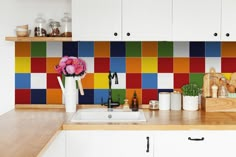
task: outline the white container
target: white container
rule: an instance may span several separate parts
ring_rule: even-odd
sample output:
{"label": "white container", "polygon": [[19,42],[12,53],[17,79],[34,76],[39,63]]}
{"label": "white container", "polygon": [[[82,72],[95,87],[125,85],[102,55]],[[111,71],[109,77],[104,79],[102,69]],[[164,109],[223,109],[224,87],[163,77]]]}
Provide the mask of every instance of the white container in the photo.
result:
{"label": "white container", "polygon": [[198,110],[198,96],[183,96],[183,109],[186,110],[190,111],[194,111]]}
{"label": "white container", "polygon": [[178,92],[175,91],[171,93],[171,110],[181,110],[181,94],[182,93]]}
{"label": "white container", "polygon": [[76,92],[76,81],[74,77],[65,77],[65,90],[64,94],[65,102],[65,106],[66,112],[76,112],[76,104],[77,106],[76,102],[77,102],[76,98],[78,98],[77,93],[79,92]]}
{"label": "white container", "polygon": [[170,110],[170,93],[168,92],[160,92],[159,95],[159,110]]}

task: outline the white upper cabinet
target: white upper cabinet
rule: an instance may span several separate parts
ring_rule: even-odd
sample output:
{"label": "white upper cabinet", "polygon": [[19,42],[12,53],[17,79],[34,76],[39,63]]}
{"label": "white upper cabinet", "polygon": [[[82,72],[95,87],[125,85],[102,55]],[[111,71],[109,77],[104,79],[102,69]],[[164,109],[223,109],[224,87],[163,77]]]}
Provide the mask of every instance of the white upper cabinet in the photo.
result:
{"label": "white upper cabinet", "polygon": [[221,23],[221,0],[173,0],[173,40],[176,41],[219,41],[220,39]]}
{"label": "white upper cabinet", "polygon": [[136,41],[134,40],[143,41],[148,41],[165,40],[169,41],[172,40],[172,0],[123,0],[122,5],[122,20],[123,40]]}
{"label": "white upper cabinet", "polygon": [[72,29],[73,35],[72,40],[93,41],[99,40],[104,41],[112,41],[121,40],[121,0],[72,0]]}
{"label": "white upper cabinet", "polygon": [[236,0],[222,0],[222,28],[221,39],[225,41],[236,41]]}

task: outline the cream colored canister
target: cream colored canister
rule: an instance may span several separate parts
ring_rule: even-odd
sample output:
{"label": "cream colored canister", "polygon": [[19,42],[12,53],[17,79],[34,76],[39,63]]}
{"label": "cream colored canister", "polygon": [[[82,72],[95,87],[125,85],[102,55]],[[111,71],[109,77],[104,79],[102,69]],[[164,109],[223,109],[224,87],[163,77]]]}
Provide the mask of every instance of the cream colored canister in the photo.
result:
{"label": "cream colored canister", "polygon": [[160,92],[159,95],[159,110],[170,110],[170,93],[168,92]]}
{"label": "cream colored canister", "polygon": [[171,93],[171,110],[181,110],[181,93],[177,91],[175,91]]}

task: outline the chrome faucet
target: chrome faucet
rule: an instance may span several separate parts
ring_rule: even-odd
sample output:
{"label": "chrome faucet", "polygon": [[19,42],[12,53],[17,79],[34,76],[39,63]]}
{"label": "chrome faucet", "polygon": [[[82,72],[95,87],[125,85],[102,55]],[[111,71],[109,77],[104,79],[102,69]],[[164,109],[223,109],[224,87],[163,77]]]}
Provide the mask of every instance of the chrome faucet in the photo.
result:
{"label": "chrome faucet", "polygon": [[[107,104],[105,103],[104,105],[103,103],[102,101],[102,105],[108,106],[106,107],[108,107],[108,111],[112,111],[113,106],[114,107],[116,107],[120,106],[119,99],[120,99],[118,96],[118,102],[113,102],[112,97],[112,88],[111,90],[112,83],[112,79],[116,78],[115,79],[115,84],[118,84],[118,76],[116,72],[115,71],[112,75],[110,70],[109,73],[108,77],[109,83],[109,92]],[[103,99],[101,100],[103,101]]]}

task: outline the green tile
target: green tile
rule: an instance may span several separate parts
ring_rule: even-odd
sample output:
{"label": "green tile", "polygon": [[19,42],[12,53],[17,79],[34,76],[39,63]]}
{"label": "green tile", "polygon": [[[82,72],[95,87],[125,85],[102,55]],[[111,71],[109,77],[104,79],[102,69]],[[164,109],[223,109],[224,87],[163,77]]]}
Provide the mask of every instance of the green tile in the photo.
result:
{"label": "green tile", "polygon": [[31,57],[46,57],[46,42],[31,42]]}
{"label": "green tile", "polygon": [[141,57],[141,42],[126,42],[126,56],[129,57]]}
{"label": "green tile", "polygon": [[124,89],[112,89],[112,95],[113,101],[118,101],[118,97],[120,97],[120,104],[124,104],[124,100],[126,96],[126,90]]}
{"label": "green tile", "polygon": [[173,57],[173,42],[158,42],[158,56],[161,57]]}
{"label": "green tile", "polygon": [[197,84],[201,89],[203,85],[203,79],[204,73],[194,73],[190,74],[190,83],[194,83]]}

